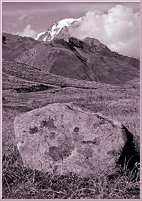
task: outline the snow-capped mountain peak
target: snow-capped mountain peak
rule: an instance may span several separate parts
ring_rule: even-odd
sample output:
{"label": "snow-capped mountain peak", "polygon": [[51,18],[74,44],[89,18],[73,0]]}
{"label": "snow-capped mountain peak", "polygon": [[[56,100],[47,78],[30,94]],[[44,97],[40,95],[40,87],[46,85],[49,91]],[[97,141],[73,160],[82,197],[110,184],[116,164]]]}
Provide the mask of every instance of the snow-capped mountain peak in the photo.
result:
{"label": "snow-capped mountain peak", "polygon": [[43,41],[50,41],[54,39],[56,35],[57,36],[58,35],[62,28],[71,26],[71,24],[75,22],[79,22],[82,18],[82,17],[77,19],[71,18],[66,18],[55,23],[48,29],[44,32],[42,32],[37,35],[36,40]]}
{"label": "snow-capped mountain peak", "polygon": [[39,33],[36,38],[36,41],[41,35],[45,34],[46,31]]}

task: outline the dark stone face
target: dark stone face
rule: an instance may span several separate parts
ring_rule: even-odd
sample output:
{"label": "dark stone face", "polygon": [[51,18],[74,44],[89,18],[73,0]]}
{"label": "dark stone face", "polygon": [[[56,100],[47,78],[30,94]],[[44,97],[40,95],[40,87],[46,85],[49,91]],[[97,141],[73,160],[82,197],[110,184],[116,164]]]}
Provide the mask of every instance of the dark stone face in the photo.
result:
{"label": "dark stone face", "polygon": [[79,128],[77,127],[75,127],[74,130],[74,132],[79,132]]}
{"label": "dark stone face", "polygon": [[34,126],[36,127],[31,128],[30,126],[29,130],[30,134],[34,134],[38,132],[38,127]]}
{"label": "dark stone face", "polygon": [[6,43],[6,37],[4,36],[2,36],[2,43]]}
{"label": "dark stone face", "polygon": [[122,150],[118,161],[117,162],[119,165],[120,163],[122,167],[127,166],[131,171],[134,167],[136,162],[140,163],[140,153],[136,151],[134,142],[133,141],[133,137],[132,133],[130,133],[126,127],[123,127],[122,132],[123,130],[123,134],[126,139],[126,141],[125,145]]}
{"label": "dark stone face", "polygon": [[71,155],[72,151],[75,147],[70,143],[66,141],[64,141],[62,145],[63,146],[57,147],[58,146],[53,146],[49,147],[49,154],[52,158],[54,161],[63,160],[65,158],[69,157]]}
{"label": "dark stone face", "polygon": [[72,37],[70,38],[69,39],[69,43],[73,48],[73,46],[83,49],[83,41],[80,40],[76,38]]}
{"label": "dark stone face", "polygon": [[46,120],[41,121],[41,125],[40,123],[41,127],[48,127],[48,129],[56,128],[54,124],[54,120],[51,118],[49,118],[47,122]]}
{"label": "dark stone face", "polygon": [[61,154],[61,149],[60,148],[56,146],[51,146],[53,147],[49,147],[49,154],[55,162],[56,161],[57,161],[61,159],[63,160],[62,153]]}

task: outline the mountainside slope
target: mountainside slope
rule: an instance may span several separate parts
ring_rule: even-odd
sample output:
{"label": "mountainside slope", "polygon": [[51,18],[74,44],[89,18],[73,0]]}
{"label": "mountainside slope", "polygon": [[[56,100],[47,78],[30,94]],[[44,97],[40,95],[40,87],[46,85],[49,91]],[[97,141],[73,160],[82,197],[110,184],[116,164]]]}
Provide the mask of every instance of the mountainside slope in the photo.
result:
{"label": "mountainside slope", "polygon": [[2,33],[2,58],[5,58],[6,60],[10,60],[12,61],[18,56],[22,54],[23,52],[32,48],[37,44],[40,42],[33,39],[34,38],[27,37],[23,37],[16,35],[14,35],[6,33]]}
{"label": "mountainside slope", "polygon": [[94,81],[99,82],[111,84],[121,84],[139,77],[139,71],[140,61],[137,59],[124,56],[110,50],[106,46],[96,39],[90,38],[86,38],[82,41],[73,37],[69,38],[68,42],[63,39],[55,39],[50,42],[40,42],[30,38],[17,36],[8,35],[3,35],[6,39],[3,43],[3,59],[17,62],[18,63],[25,64],[33,67],[33,69],[37,69],[43,73],[50,73],[64,77],[82,80]]}

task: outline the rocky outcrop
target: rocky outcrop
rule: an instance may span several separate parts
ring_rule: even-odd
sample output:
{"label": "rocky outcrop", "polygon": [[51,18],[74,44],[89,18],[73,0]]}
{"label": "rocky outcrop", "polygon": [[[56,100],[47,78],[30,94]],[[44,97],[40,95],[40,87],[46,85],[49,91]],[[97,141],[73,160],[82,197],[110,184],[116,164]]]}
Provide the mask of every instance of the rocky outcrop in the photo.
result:
{"label": "rocky outcrop", "polygon": [[8,61],[15,61],[13,60],[22,54],[27,50],[32,49],[35,45],[40,43],[40,42],[35,40],[32,38],[28,37],[24,37],[16,35],[14,35],[6,33],[2,33],[2,58]]}
{"label": "rocky outcrop", "polygon": [[87,176],[91,174],[110,173],[115,172],[118,166],[118,163],[122,165],[129,160],[132,154],[135,155],[135,150],[133,140],[133,135],[120,123],[98,113],[93,113],[72,103],[63,104],[59,103],[53,103],[55,104],[50,104],[45,107],[22,114],[16,117],[14,124],[15,133],[17,144],[17,146],[23,160],[24,165],[30,168],[46,172],[57,174],[65,174],[71,172],[78,174],[81,176]]}

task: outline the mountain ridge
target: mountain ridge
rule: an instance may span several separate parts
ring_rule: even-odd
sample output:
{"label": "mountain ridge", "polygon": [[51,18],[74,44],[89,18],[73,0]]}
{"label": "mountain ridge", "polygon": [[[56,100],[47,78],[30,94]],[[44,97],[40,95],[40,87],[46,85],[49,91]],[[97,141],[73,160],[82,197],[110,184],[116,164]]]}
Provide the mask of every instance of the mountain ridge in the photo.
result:
{"label": "mountain ridge", "polygon": [[[138,59],[132,58],[127,57],[111,51],[106,45],[102,44],[99,40],[92,38],[87,37],[83,41],[73,37],[69,38],[68,42],[65,40],[56,38],[49,42],[37,41],[33,39],[25,37],[16,36],[8,35],[3,32],[3,36],[7,37],[3,44],[3,58],[14,62],[28,65],[45,73],[51,73],[65,77],[74,79],[83,80],[93,81],[110,84],[121,84],[139,77],[139,67],[140,63]],[[8,50],[12,48],[12,51]]]}

